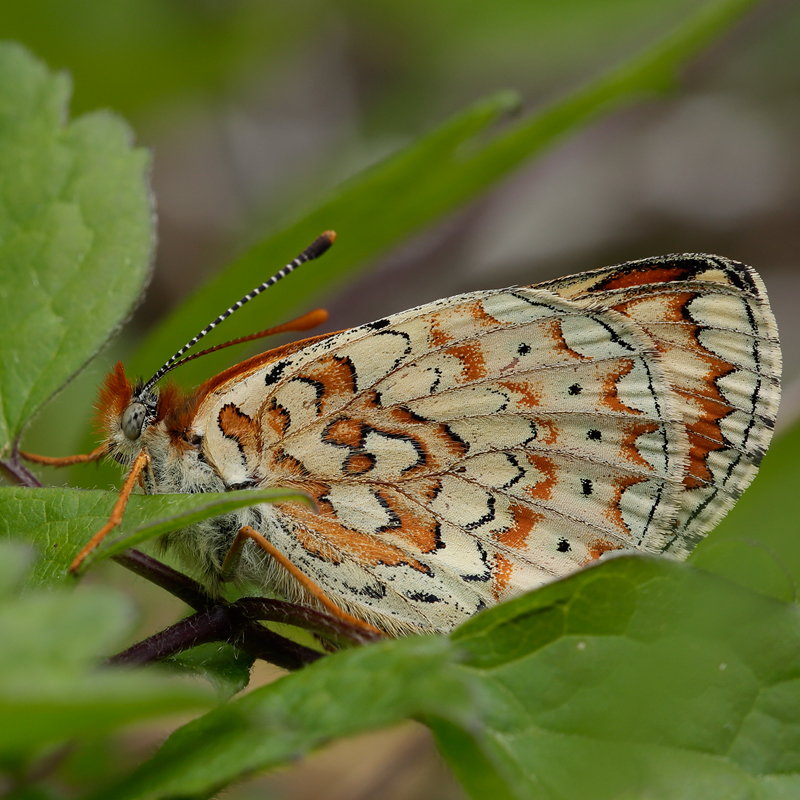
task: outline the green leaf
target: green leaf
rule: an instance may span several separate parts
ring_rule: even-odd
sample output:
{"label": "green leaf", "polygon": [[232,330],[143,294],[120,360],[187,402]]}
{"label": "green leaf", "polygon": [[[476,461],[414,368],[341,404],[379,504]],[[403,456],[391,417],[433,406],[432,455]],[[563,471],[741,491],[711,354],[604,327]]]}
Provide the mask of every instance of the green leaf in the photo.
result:
{"label": "green leaf", "polygon": [[253,692],[179,729],[153,758],[130,777],[99,797],[140,798],[206,796],[245,774],[291,762],[335,738],[388,725],[410,716],[430,722],[449,761],[474,798],[497,797],[598,800],[651,796],[666,800],[769,797],[779,785],[787,797],[800,789],[800,620],[794,608],[701,571],[664,559],[627,556],[615,559],[480,614],[448,637],[414,637],[341,653]]}
{"label": "green leaf", "polygon": [[319,34],[321,21],[317,4],[301,6],[254,2],[241,2],[207,6],[193,3],[187,6],[156,0],[115,0],[99,4],[90,0],[71,0],[67,8],[52,0],[32,0],[24,4],[0,4],[0,28],[6,36],[24,41],[54,63],[68,65],[75,79],[77,104],[82,110],[109,105],[126,114],[152,115],[154,107],[185,104],[198,94],[227,90],[236,76],[259,74],[286,53],[300,52],[304,44],[298,37],[307,27]]}
{"label": "green leaf", "polygon": [[[230,265],[171,316],[151,335],[132,365],[132,373],[148,374],[229,304],[245,294],[288,261],[325,229],[334,229],[340,235],[336,245],[322,260],[306,267],[226,322],[223,338],[242,336],[308,307],[318,298],[329,296],[332,287],[365,268],[380,254],[469,200],[574,129],[615,108],[663,90],[673,84],[679,67],[758,1],[754,0],[726,0],[709,4],[658,45],[572,95],[512,126],[493,138],[486,135],[499,118],[516,105],[515,97],[507,93],[488,99],[452,119],[437,130],[350,181],[304,217],[261,242]],[[228,366],[229,356],[221,352],[182,367],[178,379],[190,386]]]}
{"label": "green leaf", "polygon": [[53,75],[19,45],[1,43],[0,52],[0,230],[0,450],[17,435],[34,412],[97,352],[115,328],[129,315],[147,278],[152,249],[151,208],[146,178],[148,159],[147,152],[130,148],[130,132],[122,121],[107,113],[95,113],[66,124],[69,83],[65,75]]}
{"label": "green leaf", "polygon": [[171,658],[164,662],[165,666],[174,666],[182,671],[201,676],[207,680],[214,686],[221,701],[227,700],[247,687],[255,657],[245,653],[232,645],[221,643],[211,643],[198,646]]}
{"label": "green leaf", "polygon": [[[0,487],[0,540],[6,538],[26,541],[34,547],[39,557],[30,578],[34,585],[73,581],[67,570],[72,561],[94,532],[105,524],[117,497],[115,492],[66,489],[36,489]],[[120,532],[111,535],[112,541],[90,557],[90,561],[104,559],[149,540],[199,521],[260,503],[285,501],[310,502],[304,494],[287,490],[267,489],[222,493],[151,495],[132,495],[128,503]]]}
{"label": "green leaf", "polygon": [[[133,721],[206,707],[212,703],[209,695],[199,687],[155,672],[139,673],[117,669],[99,669],[98,662],[120,646],[131,626],[132,616],[128,603],[120,594],[106,589],[90,588],[77,594],[63,590],[30,590],[22,598],[0,597],[0,758],[20,757],[46,744],[64,741],[76,736],[102,733]],[[17,561],[21,545],[0,540],[0,563]]]}

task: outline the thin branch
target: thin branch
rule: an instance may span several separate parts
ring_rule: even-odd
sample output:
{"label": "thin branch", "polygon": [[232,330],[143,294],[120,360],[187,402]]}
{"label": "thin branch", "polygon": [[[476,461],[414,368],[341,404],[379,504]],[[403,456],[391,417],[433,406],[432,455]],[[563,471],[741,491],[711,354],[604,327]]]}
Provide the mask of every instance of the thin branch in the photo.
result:
{"label": "thin branch", "polygon": [[18,448],[19,440],[18,436],[13,444],[9,460],[0,460],[0,471],[13,483],[33,488],[42,488],[43,485],[35,475],[29,471],[25,465],[21,461]]}
{"label": "thin branch", "polygon": [[221,604],[202,610],[108,659],[107,665],[141,665],[162,660],[196,646],[211,642],[227,642],[258,658],[262,658],[288,670],[295,670],[320,658],[323,654],[291,641],[246,618],[236,604]]}
{"label": "thin branch", "polygon": [[131,549],[111,558],[127,569],[153,583],[181,600],[197,611],[214,606],[218,601],[206,592],[205,588],[198,582],[152,557],[136,549]]}
{"label": "thin branch", "polygon": [[197,582],[146,554],[133,549],[113,558],[120,564],[136,574],[150,581],[182,600],[198,612],[112,657],[106,663],[133,665],[158,661],[202,643],[224,641],[233,644],[254,657],[263,659],[289,670],[297,669],[318,659],[322,654],[278,634],[261,625],[260,621],[271,621],[294,625],[338,642],[344,639],[360,644],[376,641],[381,637],[316,610],[282,601],[256,597],[242,598],[234,603],[214,598]]}
{"label": "thin branch", "polygon": [[343,638],[361,645],[383,640],[383,636],[356,625],[352,625],[343,620],[311,608],[283,601],[257,597],[242,598],[233,604],[244,617],[251,620],[273,621],[296,626],[335,640]]}
{"label": "thin branch", "polygon": [[229,642],[249,654],[290,671],[294,671],[310,664],[322,657],[324,653],[306,647],[284,637],[255,622],[251,622],[239,631],[239,635]]}
{"label": "thin branch", "polygon": [[232,626],[230,616],[222,605],[200,611],[157,633],[106,660],[108,665],[139,665],[163,659],[199,645],[213,641],[226,641],[232,633]]}

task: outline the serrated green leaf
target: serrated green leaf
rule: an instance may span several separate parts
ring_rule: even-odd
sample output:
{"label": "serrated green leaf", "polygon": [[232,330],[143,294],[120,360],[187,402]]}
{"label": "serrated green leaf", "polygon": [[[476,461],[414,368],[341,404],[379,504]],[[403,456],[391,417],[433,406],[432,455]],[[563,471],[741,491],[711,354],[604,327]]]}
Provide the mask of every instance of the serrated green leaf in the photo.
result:
{"label": "serrated green leaf", "polygon": [[[30,578],[34,585],[73,581],[67,570],[72,561],[91,535],[105,524],[117,497],[115,492],[66,489],[31,489],[0,486],[0,539],[12,539],[29,543],[36,551],[39,557]],[[292,501],[309,503],[309,499],[301,493],[277,489],[268,489],[221,493],[154,495],[134,495],[130,498],[119,533],[112,534],[110,542],[93,554],[92,561],[104,559],[149,540],[199,521],[265,502]]]}
{"label": "serrated green leaf", "polygon": [[[280,320],[330,294],[332,286],[366,268],[376,256],[471,199],[571,131],[610,110],[664,90],[675,82],[678,68],[758,0],[725,0],[705,6],[670,36],[641,55],[570,96],[504,130],[493,139],[486,134],[492,125],[518,101],[508,92],[483,101],[390,158],[353,179],[300,220],[262,241],[219,274],[153,332],[131,365],[133,373],[147,374],[222,310],[287,262],[324,230],[335,229],[339,236],[336,246],[319,262],[309,265],[227,321],[223,337],[229,339],[246,334]],[[229,355],[220,352],[183,366],[177,379],[190,386],[228,366]]]}
{"label": "serrated green leaf", "polygon": [[[211,704],[209,694],[197,686],[158,674],[99,668],[99,662],[121,644],[132,623],[130,604],[120,593],[106,589],[92,588],[76,593],[58,589],[28,591],[22,598],[0,597],[0,758],[19,757],[45,744],[65,741],[74,736],[103,733],[135,720],[206,707]],[[20,545],[0,540],[0,561],[12,560]]]}
{"label": "serrated green leaf", "polygon": [[218,709],[177,731],[149,763],[100,798],[158,798],[206,795],[251,772],[287,763],[333,739],[393,723],[409,716],[430,720],[446,756],[474,798],[490,796],[555,800],[590,800],[650,796],[664,800],[752,798],[766,796],[777,783],[787,789],[800,787],[800,616],[793,605],[781,603],[699,570],[664,559],[627,556],[614,559],[477,616],[448,637],[415,637],[337,654]]}
{"label": "serrated green leaf", "polygon": [[90,114],[66,124],[69,83],[65,75],[54,75],[20,46],[3,42],[0,48],[0,242],[0,450],[17,435],[34,412],[99,350],[110,334],[130,312],[140,294],[148,272],[152,247],[151,210],[146,178],[148,154],[130,147],[130,132],[121,120],[107,113]]}

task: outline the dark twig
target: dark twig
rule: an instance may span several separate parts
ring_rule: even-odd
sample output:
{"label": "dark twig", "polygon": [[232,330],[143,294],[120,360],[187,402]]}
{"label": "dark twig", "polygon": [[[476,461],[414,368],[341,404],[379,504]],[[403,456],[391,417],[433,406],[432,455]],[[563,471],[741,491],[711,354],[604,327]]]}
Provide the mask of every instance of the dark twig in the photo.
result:
{"label": "dark twig", "polygon": [[324,653],[306,647],[279,635],[256,622],[251,622],[242,628],[237,638],[231,642],[245,652],[255,657],[276,665],[290,671],[306,666],[322,657]]}
{"label": "dark twig", "polygon": [[32,488],[42,488],[43,484],[39,480],[34,474],[30,472],[20,459],[18,447],[19,441],[19,436],[13,444],[9,459],[5,460],[0,460],[0,470],[11,482]]}
{"label": "dark twig", "polygon": [[201,644],[223,641],[234,644],[244,651],[289,670],[297,669],[318,659],[322,654],[286,639],[245,617],[237,604],[221,604],[199,611],[107,660],[108,665],[139,665],[159,661]]}
{"label": "dark twig", "polygon": [[311,608],[283,601],[257,597],[240,598],[234,605],[246,619],[278,622],[296,626],[335,640],[344,639],[361,644],[366,644],[382,640],[382,636],[369,630],[352,625],[340,619]]}
{"label": "dark twig", "polygon": [[146,554],[133,549],[113,558],[121,565],[159,586],[196,609],[196,613],[110,658],[107,663],[133,665],[158,661],[202,643],[224,641],[235,645],[249,654],[290,670],[297,669],[318,659],[322,654],[278,634],[261,625],[260,621],[274,621],[301,627],[338,642],[343,639],[363,644],[378,640],[379,636],[313,609],[282,601],[255,597],[243,598],[233,603],[215,599],[197,582]]}
{"label": "dark twig", "polygon": [[163,659],[204,643],[215,641],[226,641],[231,635],[233,627],[227,610],[223,605],[199,611],[186,618],[134,645],[122,652],[108,659],[108,665],[139,665]]}
{"label": "dark twig", "polygon": [[217,601],[207,593],[202,585],[194,580],[152,557],[136,549],[131,549],[111,558],[132,572],[157,585],[181,600],[191,607],[198,611],[215,605]]}

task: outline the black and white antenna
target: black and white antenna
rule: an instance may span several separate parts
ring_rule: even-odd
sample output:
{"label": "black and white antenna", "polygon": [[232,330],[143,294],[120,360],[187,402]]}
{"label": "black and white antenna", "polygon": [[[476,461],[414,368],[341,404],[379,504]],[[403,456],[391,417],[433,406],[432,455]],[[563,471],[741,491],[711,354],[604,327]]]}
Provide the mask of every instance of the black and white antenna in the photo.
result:
{"label": "black and white antenna", "polygon": [[248,302],[289,274],[305,262],[316,259],[325,253],[335,241],[336,235],[334,231],[326,231],[318,237],[304,250],[297,257],[266,281],[254,289],[230,307],[188,342],[167,361],[140,390],[139,394],[143,394],[151,388],[166,374],[177,366],[178,359],[222,322]]}

